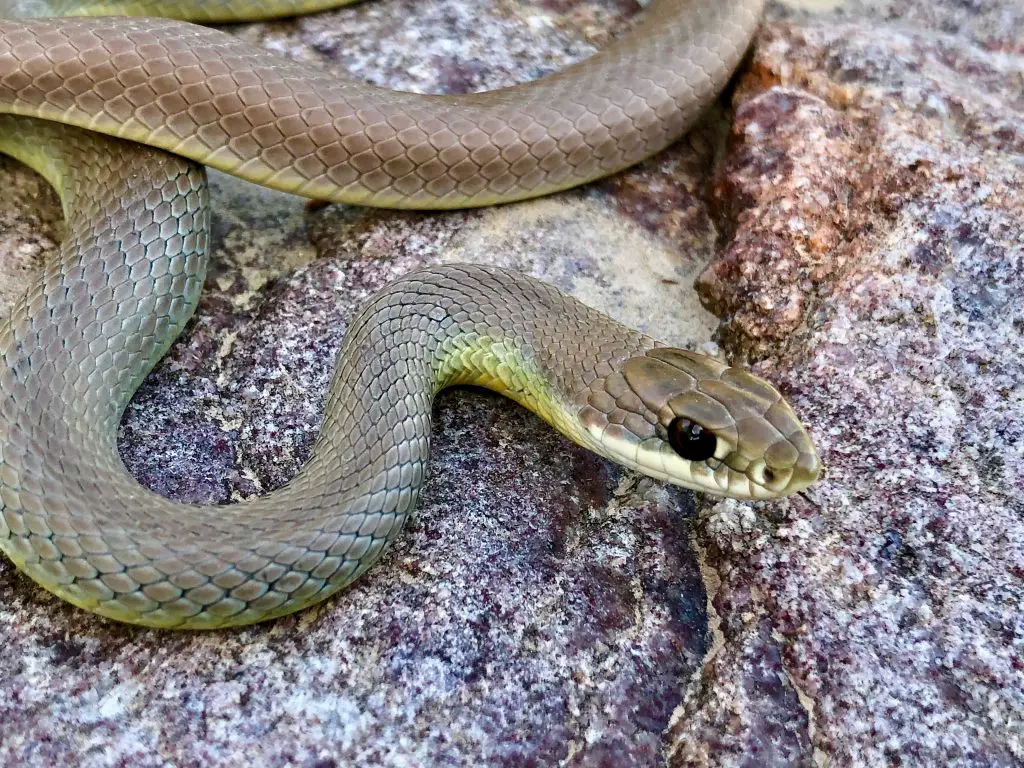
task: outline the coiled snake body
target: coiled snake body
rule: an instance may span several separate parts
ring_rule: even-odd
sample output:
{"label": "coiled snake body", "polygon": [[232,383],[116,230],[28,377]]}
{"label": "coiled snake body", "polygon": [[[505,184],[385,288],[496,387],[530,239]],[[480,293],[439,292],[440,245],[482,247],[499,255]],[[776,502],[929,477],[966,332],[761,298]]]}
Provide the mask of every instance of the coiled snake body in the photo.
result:
{"label": "coiled snake body", "polygon": [[[413,509],[428,459],[431,398],[444,386],[467,383],[490,387],[527,406],[579,444],[651,476],[700,490],[743,498],[768,498],[800,490],[816,478],[819,464],[810,439],[788,405],[767,382],[707,357],[667,348],[531,278],[498,269],[467,265],[419,270],[388,286],[361,310],[348,331],[335,371],[320,437],[306,466],[286,487],[228,510],[175,504],[141,487],[126,471],[116,451],[115,429],[131,396],[192,314],[203,283],[210,213],[203,163],[282,190],[327,200],[392,207],[435,208],[485,205],[544,194],[612,173],[658,151],[680,135],[726,82],[755,30],[763,0],[723,0],[708,8],[694,0],[662,0],[629,35],[589,61],[532,84],[470,96],[415,96],[332,79],[299,63],[283,61],[226,34],[179,21],[122,18],[0,21],[0,113],[0,149],[36,167],[60,192],[69,232],[58,255],[0,328],[0,548],[36,582],[76,605],[115,619],[151,626],[202,628],[252,623],[311,605],[354,580],[374,562]],[[192,14],[184,3],[94,3],[94,7],[32,0],[0,9],[0,16],[142,11],[217,21],[238,17],[232,0],[204,3]],[[292,1],[257,6],[257,15],[285,15],[340,3]]]}

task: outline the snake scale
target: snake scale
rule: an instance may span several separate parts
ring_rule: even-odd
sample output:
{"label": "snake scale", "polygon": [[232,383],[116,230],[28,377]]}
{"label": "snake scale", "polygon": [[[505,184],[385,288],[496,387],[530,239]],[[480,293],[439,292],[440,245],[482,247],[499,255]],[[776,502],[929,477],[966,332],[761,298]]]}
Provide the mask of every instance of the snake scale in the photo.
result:
{"label": "snake scale", "polygon": [[[735,498],[772,498],[800,490],[816,479],[820,466],[811,440],[790,407],[770,383],[693,352],[668,348],[530,277],[479,265],[446,266],[415,271],[387,286],[361,309],[345,335],[312,457],[293,480],[271,494],[225,509],[176,504],[143,488],[127,473],[116,450],[116,430],[125,406],[194,311],[204,280],[210,216],[204,164],[264,185],[322,200],[388,207],[443,208],[489,205],[546,194],[611,174],[659,151],[680,136],[724,85],[754,36],[764,0],[658,0],[631,32],[589,60],[534,83],[470,96],[421,96],[339,80],[303,64],[280,58],[222,32],[179,20],[147,18],[57,18],[0,20],[0,149],[35,168],[59,191],[68,226],[60,251],[0,328],[0,548],[34,581],[75,605],[125,622],[158,627],[209,628],[257,622],[314,604],[353,581],[380,556],[415,506],[429,455],[432,398],[443,387],[465,383],[489,387],[527,406],[575,442],[632,469],[675,484]],[[2,17],[156,13],[204,22],[295,14],[341,3],[297,0],[272,2],[55,2],[0,3]]]}

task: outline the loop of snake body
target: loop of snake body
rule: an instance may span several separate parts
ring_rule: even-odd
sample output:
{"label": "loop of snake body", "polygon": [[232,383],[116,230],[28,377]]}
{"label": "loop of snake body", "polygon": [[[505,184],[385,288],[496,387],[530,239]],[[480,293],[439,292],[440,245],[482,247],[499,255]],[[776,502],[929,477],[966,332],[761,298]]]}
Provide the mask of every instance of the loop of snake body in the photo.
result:
{"label": "loop of snake body", "polygon": [[[221,32],[174,20],[121,18],[0,21],[0,122],[0,149],[37,169],[59,191],[68,227],[60,252],[0,327],[0,548],[38,584],[80,607],[121,621],[157,627],[210,628],[258,622],[312,605],[353,581],[381,555],[416,503],[429,452],[432,398],[443,387],[471,383],[501,392],[534,411],[575,442],[630,468],[678,485],[737,498],[771,498],[798,491],[816,479],[820,467],[811,440],[788,404],[769,383],[694,352],[668,348],[534,279],[505,270],[468,265],[422,269],[399,279],[372,298],[351,323],[338,358],[320,435],[308,462],[291,482],[269,495],[225,509],[176,504],[141,487],[124,468],[116,448],[116,426],[131,396],[192,315],[204,280],[210,215],[204,163],[267,186],[326,200],[393,207],[434,208],[486,205],[545,194],[614,172],[653,154],[681,135],[725,83],[755,33],[763,0],[661,0],[628,35],[588,61],[535,83],[469,96],[418,96],[337,80],[297,62],[285,61]],[[28,1],[0,7],[0,16],[153,11],[201,20],[231,20],[247,9],[262,17],[316,10],[339,2],[206,2],[192,14],[187,3]]]}

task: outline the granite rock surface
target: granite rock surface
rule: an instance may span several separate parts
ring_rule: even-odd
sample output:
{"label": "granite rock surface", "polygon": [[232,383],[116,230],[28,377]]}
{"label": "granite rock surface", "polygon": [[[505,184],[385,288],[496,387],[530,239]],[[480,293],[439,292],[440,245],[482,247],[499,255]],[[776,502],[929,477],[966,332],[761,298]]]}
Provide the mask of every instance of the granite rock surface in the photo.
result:
{"label": "granite rock surface", "polygon": [[[241,631],[189,635],[135,630],[85,614],[49,596],[0,559],[0,763],[104,765],[726,765],[1012,765],[1024,762],[1024,40],[1024,8],[1015,0],[789,0],[775,4],[734,89],[687,139],[642,166],[587,188],[520,205],[451,214],[392,213],[334,206],[313,212],[299,200],[214,175],[216,216],[213,260],[198,315],[128,408],[120,437],[125,464],[148,487],[185,502],[226,504],[274,489],[296,472],[314,440],[334,354],[358,302],[392,278],[420,265],[454,261],[495,263],[527,271],[666,341],[720,351],[776,382],[809,424],[828,469],[820,483],[788,501],[752,504],[698,497],[639,478],[573,446],[532,415],[489,393],[454,390],[437,401],[431,474],[412,522],[384,559],[351,589],[313,610]],[[637,9],[625,2],[378,1],[293,21],[234,27],[236,35],[391,88],[437,92],[480,90],[538,77],[581,58],[626,26]],[[10,304],[60,238],[57,198],[36,176],[0,158],[0,311]]]}

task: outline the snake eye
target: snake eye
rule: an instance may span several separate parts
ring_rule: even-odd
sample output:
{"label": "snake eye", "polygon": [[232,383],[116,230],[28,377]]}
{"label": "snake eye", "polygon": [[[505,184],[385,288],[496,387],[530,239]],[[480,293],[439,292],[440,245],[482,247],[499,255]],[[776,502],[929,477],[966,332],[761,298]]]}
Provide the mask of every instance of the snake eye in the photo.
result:
{"label": "snake eye", "polygon": [[683,417],[677,417],[670,424],[667,431],[669,443],[675,452],[683,458],[690,461],[704,461],[714,456],[718,439],[713,434],[699,424]]}

